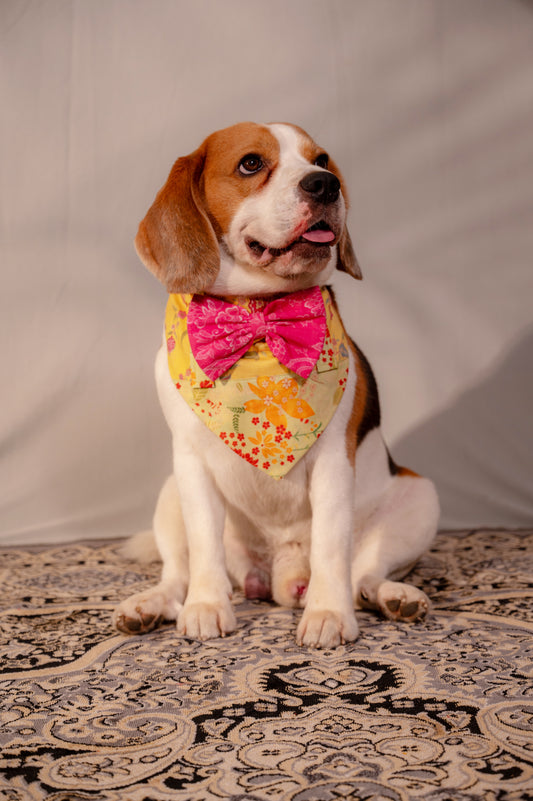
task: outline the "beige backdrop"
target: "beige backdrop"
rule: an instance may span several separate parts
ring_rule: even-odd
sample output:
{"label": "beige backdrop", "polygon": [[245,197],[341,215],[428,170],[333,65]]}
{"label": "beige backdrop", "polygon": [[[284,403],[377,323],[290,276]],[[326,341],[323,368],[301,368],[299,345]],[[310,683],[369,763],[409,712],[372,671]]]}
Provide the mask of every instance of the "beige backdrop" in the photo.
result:
{"label": "beige backdrop", "polygon": [[166,293],[139,263],[131,245],[137,225],[176,157],[192,151],[209,132],[242,119],[296,121],[329,149],[343,169],[352,194],[351,232],[366,281],[360,284],[340,277],[335,284],[348,327],[373,363],[381,387],[384,427],[395,457],[437,479],[443,503],[443,526],[531,525],[533,518],[533,333],[531,260],[533,248],[533,5],[523,0],[79,0],[1,0],[0,9],[1,206],[1,295],[2,393],[0,427],[0,541],[12,543],[124,535],[148,525],[159,484],[170,467],[170,445],[153,386],[152,362],[159,340]]}

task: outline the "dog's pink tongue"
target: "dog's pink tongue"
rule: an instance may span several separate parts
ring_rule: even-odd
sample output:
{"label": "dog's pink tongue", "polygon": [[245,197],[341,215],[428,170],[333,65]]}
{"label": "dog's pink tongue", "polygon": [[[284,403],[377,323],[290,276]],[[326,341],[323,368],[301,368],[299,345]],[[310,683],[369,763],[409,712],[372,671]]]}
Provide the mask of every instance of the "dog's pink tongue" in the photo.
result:
{"label": "dog's pink tongue", "polygon": [[330,230],[316,229],[314,230],[309,230],[302,234],[302,238],[312,242],[322,243],[326,243],[331,241],[335,239],[335,234]]}

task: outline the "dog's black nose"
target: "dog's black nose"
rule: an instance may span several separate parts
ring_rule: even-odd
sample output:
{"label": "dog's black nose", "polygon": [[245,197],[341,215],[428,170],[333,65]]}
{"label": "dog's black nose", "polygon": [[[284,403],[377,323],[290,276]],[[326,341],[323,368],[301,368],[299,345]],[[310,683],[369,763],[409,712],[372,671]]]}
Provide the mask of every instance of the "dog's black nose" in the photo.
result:
{"label": "dog's black nose", "polygon": [[302,190],[316,201],[326,204],[337,201],[340,189],[340,183],[337,177],[333,173],[322,170],[309,173],[300,181],[299,185]]}

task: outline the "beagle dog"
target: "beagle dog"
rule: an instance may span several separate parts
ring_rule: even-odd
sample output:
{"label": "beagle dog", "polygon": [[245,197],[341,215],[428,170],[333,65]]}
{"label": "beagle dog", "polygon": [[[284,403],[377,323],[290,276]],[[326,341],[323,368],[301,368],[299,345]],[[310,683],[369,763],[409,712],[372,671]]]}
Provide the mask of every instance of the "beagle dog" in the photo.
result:
{"label": "beagle dog", "polygon": [[436,532],[440,505],[432,482],[394,463],[381,436],[377,386],[367,359],[347,335],[328,284],[336,269],[362,278],[345,224],[349,197],[335,161],[300,128],[290,124],[258,124],[246,122],[212,133],[194,153],[177,160],[141,224],[135,242],[139,257],[166,287],[169,295],[163,345],[157,356],[155,370],[159,397],[173,440],[173,472],[161,490],[152,527],[163,569],[158,585],[124,600],[115,611],[114,622],[119,631],[136,634],[151,630],[165,620],[175,620],[180,635],[201,640],[229,634],[237,624],[231,600],[232,587],[241,588],[249,598],[270,598],[279,604],[303,608],[296,635],[298,644],[328,649],[357,638],[356,608],[376,609],[394,621],[417,621],[426,615],[430,602],[422,591],[400,580],[432,542]]}

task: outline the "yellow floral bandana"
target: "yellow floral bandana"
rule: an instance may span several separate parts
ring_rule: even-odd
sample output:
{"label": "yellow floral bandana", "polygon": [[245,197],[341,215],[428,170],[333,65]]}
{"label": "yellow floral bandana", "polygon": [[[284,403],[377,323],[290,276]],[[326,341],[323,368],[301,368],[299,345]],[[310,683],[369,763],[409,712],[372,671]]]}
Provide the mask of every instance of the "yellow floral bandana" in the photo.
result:
{"label": "yellow floral bandana", "polygon": [[[305,380],[277,360],[264,340],[255,341],[235,365],[215,381],[208,378],[196,361],[191,350],[187,329],[187,313],[193,296],[189,294],[171,294],[168,299],[165,321],[165,331],[170,375],[181,395],[209,429],[242,458],[275,478],[282,478],[319,438],[331,419],[343,395],[348,375],[348,346],[347,337],[328,290],[323,288],[321,292],[326,314],[327,330],[322,351],[309,377]],[[236,298],[229,301],[247,308],[251,301]],[[254,308],[261,302],[254,298]]]}

